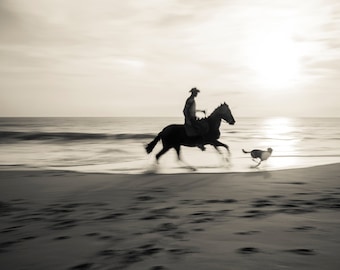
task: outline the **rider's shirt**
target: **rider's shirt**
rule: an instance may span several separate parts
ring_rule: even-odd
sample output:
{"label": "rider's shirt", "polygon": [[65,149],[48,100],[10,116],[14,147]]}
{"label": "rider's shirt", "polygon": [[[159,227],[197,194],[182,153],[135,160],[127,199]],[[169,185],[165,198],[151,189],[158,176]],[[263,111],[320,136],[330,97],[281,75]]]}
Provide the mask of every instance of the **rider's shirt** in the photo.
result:
{"label": "rider's shirt", "polygon": [[195,100],[193,96],[190,96],[186,101],[185,106],[183,112],[186,119],[194,119],[196,116],[196,104]]}

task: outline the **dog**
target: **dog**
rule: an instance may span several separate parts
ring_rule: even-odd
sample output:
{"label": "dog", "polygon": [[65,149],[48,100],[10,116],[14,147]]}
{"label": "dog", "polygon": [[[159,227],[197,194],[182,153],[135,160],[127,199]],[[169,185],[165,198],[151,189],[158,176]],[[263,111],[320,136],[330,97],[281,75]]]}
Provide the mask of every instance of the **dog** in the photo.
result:
{"label": "dog", "polygon": [[260,165],[262,161],[267,160],[271,155],[273,151],[273,149],[272,148],[268,148],[266,151],[262,150],[255,149],[249,152],[242,149],[243,153],[250,153],[254,161],[257,162],[256,159],[261,159],[255,167],[259,166]]}

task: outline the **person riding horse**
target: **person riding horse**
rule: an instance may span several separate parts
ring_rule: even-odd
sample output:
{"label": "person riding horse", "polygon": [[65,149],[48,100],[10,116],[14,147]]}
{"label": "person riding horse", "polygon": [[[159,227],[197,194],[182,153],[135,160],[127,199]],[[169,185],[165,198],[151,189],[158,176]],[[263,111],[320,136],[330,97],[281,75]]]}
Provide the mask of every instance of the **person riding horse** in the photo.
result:
{"label": "person riding horse", "polygon": [[[204,140],[204,134],[205,132],[199,124],[196,116],[196,112],[203,112],[205,115],[205,110],[196,110],[196,104],[195,99],[200,91],[195,87],[190,90],[191,94],[187,99],[184,107],[183,112],[185,119],[185,123],[184,125],[186,133],[189,137],[200,137]],[[205,148],[203,144],[198,144],[197,146],[204,152]]]}
{"label": "person riding horse", "polygon": [[229,146],[217,140],[220,138],[220,126],[222,119],[231,125],[235,125],[235,120],[230,109],[228,104],[224,103],[217,107],[207,118],[197,121],[200,126],[202,124],[204,132],[204,137],[203,141],[199,136],[193,137],[189,137],[186,132],[185,128],[183,124],[171,124],[163,128],[156,136],[151,142],[145,145],[145,149],[148,154],[150,154],[161,139],[163,147],[156,155],[157,164],[161,156],[171,149],[175,149],[177,154],[178,160],[181,161],[181,146],[196,147],[200,144],[205,145],[212,145],[216,149],[219,154],[223,154],[217,147],[224,147],[230,155]]}

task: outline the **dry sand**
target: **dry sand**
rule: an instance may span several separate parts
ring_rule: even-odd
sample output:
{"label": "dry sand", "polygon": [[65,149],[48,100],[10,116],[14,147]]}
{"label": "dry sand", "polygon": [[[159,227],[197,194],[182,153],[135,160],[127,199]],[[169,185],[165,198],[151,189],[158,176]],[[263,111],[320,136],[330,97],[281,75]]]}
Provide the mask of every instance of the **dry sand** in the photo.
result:
{"label": "dry sand", "polygon": [[0,267],[5,270],[28,269],[143,269],[147,270],[176,269],[310,269],[340,269],[340,168],[338,164],[310,168],[267,172],[260,171],[245,173],[149,175],[125,175],[91,174],[51,171],[0,171]]}

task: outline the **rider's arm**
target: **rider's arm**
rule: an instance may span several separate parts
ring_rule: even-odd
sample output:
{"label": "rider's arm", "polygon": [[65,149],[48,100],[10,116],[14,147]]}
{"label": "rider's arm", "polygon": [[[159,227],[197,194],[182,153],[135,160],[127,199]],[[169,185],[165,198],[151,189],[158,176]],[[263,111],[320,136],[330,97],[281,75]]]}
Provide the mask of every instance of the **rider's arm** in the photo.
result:
{"label": "rider's arm", "polygon": [[204,113],[205,116],[206,114],[206,110],[196,110],[196,112],[200,112]]}

